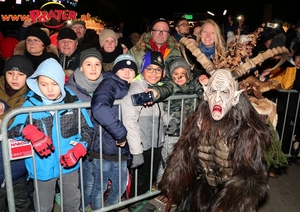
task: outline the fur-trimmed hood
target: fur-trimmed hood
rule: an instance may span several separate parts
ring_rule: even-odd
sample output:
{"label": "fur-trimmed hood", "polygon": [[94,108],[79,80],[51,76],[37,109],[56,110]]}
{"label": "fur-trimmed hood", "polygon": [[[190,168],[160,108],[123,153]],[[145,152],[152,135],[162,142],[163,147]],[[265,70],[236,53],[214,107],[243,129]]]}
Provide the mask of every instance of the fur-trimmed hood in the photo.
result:
{"label": "fur-trimmed hood", "polygon": [[[14,55],[24,55],[26,50],[26,47],[25,40],[21,40],[23,41],[19,41],[19,42],[16,46],[14,50]],[[49,46],[45,47],[46,48],[46,52],[52,53],[58,56],[58,51],[56,47],[54,45],[50,44]]]}
{"label": "fur-trimmed hood", "polygon": [[[151,33],[149,32],[147,33],[143,33],[140,38],[136,45],[131,48],[128,53],[136,59],[138,69],[138,73],[141,73],[141,69],[142,59],[145,53],[153,50],[151,45],[150,44]],[[181,57],[180,45],[182,45],[178,42],[177,42],[175,38],[171,35],[167,40],[168,44],[167,48],[163,56],[164,57],[165,69],[168,69],[168,64],[176,57]]]}
{"label": "fur-trimmed hood", "polygon": [[[138,42],[137,42],[135,46],[136,46],[137,51],[144,51],[151,50],[152,48],[150,45],[149,41],[151,36],[151,33],[149,32],[147,33],[143,33],[140,38]],[[175,49],[180,50],[180,43],[176,41],[176,39],[171,35],[168,39],[168,48],[170,49],[177,48]]]}

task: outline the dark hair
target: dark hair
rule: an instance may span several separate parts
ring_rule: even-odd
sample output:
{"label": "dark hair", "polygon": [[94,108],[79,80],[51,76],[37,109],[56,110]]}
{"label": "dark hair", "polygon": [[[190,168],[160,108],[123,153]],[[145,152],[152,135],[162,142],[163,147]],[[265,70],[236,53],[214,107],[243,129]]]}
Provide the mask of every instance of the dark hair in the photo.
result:
{"label": "dark hair", "polygon": [[88,49],[94,47],[97,49],[100,49],[99,37],[95,30],[93,29],[86,29],[86,33],[85,34],[82,42],[83,46],[82,45],[82,50]]}
{"label": "dark hair", "polygon": [[177,27],[180,22],[184,20],[188,21],[187,20],[187,19],[183,17],[181,17],[177,19],[174,21],[174,27]]}

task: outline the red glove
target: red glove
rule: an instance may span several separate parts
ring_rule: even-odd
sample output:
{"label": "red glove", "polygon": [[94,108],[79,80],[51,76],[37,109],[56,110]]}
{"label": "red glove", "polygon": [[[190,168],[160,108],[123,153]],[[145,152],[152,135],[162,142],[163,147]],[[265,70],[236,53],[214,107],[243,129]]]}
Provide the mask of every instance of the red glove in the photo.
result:
{"label": "red glove", "polygon": [[61,165],[65,167],[66,168],[74,166],[78,161],[78,160],[86,154],[86,149],[83,144],[82,145],[79,141],[74,147],[75,148],[70,149],[66,154],[60,156],[60,161]]}
{"label": "red glove", "polygon": [[42,132],[37,129],[34,125],[27,125],[27,126],[23,128],[22,133],[26,140],[29,140],[32,144],[34,148],[40,156],[47,156],[51,154],[51,151],[54,151],[54,147],[52,142],[51,139]]}

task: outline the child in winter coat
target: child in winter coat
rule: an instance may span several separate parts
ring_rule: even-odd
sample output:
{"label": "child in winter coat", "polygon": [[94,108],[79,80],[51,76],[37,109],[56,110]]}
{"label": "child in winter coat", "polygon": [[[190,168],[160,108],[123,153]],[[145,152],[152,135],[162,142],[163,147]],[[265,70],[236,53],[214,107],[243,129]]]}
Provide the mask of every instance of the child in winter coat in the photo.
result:
{"label": "child in winter coat", "polygon": [[[80,57],[79,68],[77,68],[69,78],[66,87],[70,88],[78,97],[81,101],[86,102],[91,102],[94,92],[99,85],[102,80],[113,74],[110,72],[102,72],[102,56],[99,50],[95,48],[90,48],[81,52]],[[87,154],[82,161],[83,179],[82,179],[84,190],[84,205],[85,211],[88,211],[91,207],[93,201],[92,198],[92,193],[94,181],[93,172],[93,162],[89,158],[89,154]],[[91,118],[91,111],[89,107],[88,111]],[[90,145],[89,143],[88,148],[89,150]]]}
{"label": "child in winter coat", "polygon": [[[156,86],[149,90],[153,91],[155,97],[154,102],[161,101],[167,98],[172,95],[188,95],[197,94],[200,100],[202,96],[203,90],[202,86],[197,79],[193,77],[190,67],[183,57],[178,57],[171,62],[169,68],[167,76],[169,76],[172,78],[166,77],[163,80],[164,84],[161,86]],[[195,99],[185,99],[182,106],[182,100],[180,99],[178,100],[171,100],[170,105],[169,115],[175,118],[169,124],[170,126],[166,129],[166,133],[168,136],[162,150],[162,163],[159,170],[157,181],[158,184],[163,174],[164,168],[166,164],[167,158],[171,153],[173,148],[174,143],[176,143],[179,138],[182,129],[189,115],[194,111],[196,106],[194,100]],[[166,101],[164,105],[165,109],[167,109],[168,105]]]}
{"label": "child in winter coat", "polygon": [[[56,183],[61,181],[62,187],[59,188],[63,191],[63,205],[64,211],[74,212],[79,211],[80,201],[80,192],[78,182],[79,159],[86,155],[86,145],[90,142],[93,131],[93,127],[86,109],[64,109],[56,111],[32,112],[32,122],[30,122],[28,114],[21,114],[17,115],[9,130],[8,135],[11,138],[26,140],[30,141],[35,151],[34,156],[26,159],[25,162],[29,177],[33,179],[35,178],[34,170],[36,172],[37,182],[34,193],[34,203],[36,211],[48,212],[52,210]],[[54,58],[49,58],[42,62],[32,76],[25,81],[31,91],[28,93],[26,102],[23,105],[23,107],[63,104],[81,102],[75,94],[71,90],[64,86],[65,75],[60,64]],[[81,113],[81,127],[78,122],[79,110]],[[60,169],[62,172],[62,179],[59,178]],[[35,170],[32,164],[36,165]]]}
{"label": "child in winter coat", "polygon": [[[92,100],[91,105],[92,115],[95,120],[94,124],[95,128],[96,136],[93,140],[94,143],[91,145],[89,157],[93,164],[94,178],[94,182],[92,194],[92,209],[94,210],[102,207],[102,199],[101,188],[106,191],[108,179],[112,182],[110,191],[107,198],[106,206],[114,204],[119,201],[120,197],[126,190],[127,178],[127,161],[130,157],[129,147],[127,141],[127,131],[121,120],[119,118],[119,106],[113,105],[115,100],[121,100],[127,94],[131,82],[137,74],[137,67],[135,59],[131,56],[127,54],[123,54],[118,56],[114,62],[112,70],[113,75],[109,78],[104,78],[95,91]],[[121,167],[119,167],[119,153],[121,147]],[[100,170],[103,174],[103,181],[100,179]],[[100,148],[102,151],[102,161],[100,161]],[[100,163],[103,163],[103,170],[100,169]],[[102,143],[100,143],[100,132],[102,135]],[[119,177],[121,179],[120,192],[119,187]],[[119,168],[121,168],[121,176],[119,176]],[[102,128],[99,133],[99,126],[103,127]],[[103,182],[103,187],[102,186],[99,182]],[[102,148],[99,145],[102,144]]]}
{"label": "child in winter coat", "polygon": [[[2,110],[0,108],[0,126],[3,117],[10,111],[17,108],[21,107],[24,102],[25,102],[28,91],[26,84],[26,79],[33,74],[34,70],[30,60],[26,57],[21,55],[14,55],[9,58],[6,62],[3,71],[3,76],[0,76],[0,107],[4,106]],[[30,207],[30,201],[28,197],[26,183],[26,176],[27,172],[25,164],[24,159],[18,159],[10,162],[12,175],[14,196],[15,204],[16,211],[28,211]],[[3,163],[2,157],[2,146],[0,142],[0,186],[1,184],[0,193],[0,211],[6,208],[6,201],[7,197]],[[12,123],[13,119],[9,121],[9,125]]]}
{"label": "child in winter coat", "polygon": [[[162,54],[160,52],[150,51],[143,56],[141,72],[132,82],[127,95],[123,98],[121,103],[122,109],[122,117],[123,123],[128,132],[127,137],[131,155],[132,153],[132,163],[131,168],[138,168],[137,183],[138,181],[137,190],[137,194],[135,194],[135,175],[133,175],[131,186],[130,196],[132,197],[146,193],[149,189],[151,182],[152,139],[154,140],[153,147],[153,166],[152,179],[155,181],[161,156],[161,151],[165,137],[164,136],[164,125],[166,125],[164,118],[165,114],[163,108],[163,102],[157,103],[150,106],[134,106],[131,99],[131,95],[144,92],[148,87],[160,84],[161,79],[164,75],[164,62]],[[139,202],[130,207],[133,209],[143,204]],[[156,207],[148,203],[147,207],[155,208]],[[154,123],[153,122],[153,114],[155,114]]]}

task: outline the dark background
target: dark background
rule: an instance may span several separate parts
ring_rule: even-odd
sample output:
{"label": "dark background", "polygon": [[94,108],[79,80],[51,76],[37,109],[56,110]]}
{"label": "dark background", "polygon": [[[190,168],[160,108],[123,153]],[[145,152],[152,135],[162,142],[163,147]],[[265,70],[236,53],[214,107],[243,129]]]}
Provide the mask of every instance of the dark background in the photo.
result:
{"label": "dark background", "polygon": [[[240,1],[232,0],[221,1],[211,0],[166,1],[160,0],[146,0],[135,1],[113,0],[78,0],[77,3],[71,0],[62,0],[61,2],[65,5],[67,9],[71,9],[77,11],[78,15],[90,13],[93,16],[97,16],[104,21],[119,28],[120,22],[124,23],[124,34],[129,34],[133,32],[142,32],[146,30],[146,26],[150,24],[152,20],[158,17],[163,17],[169,20],[175,20],[175,14],[180,14],[191,13],[200,14],[207,18],[212,18],[221,25],[225,23],[228,14],[231,14],[235,18],[242,13],[245,17],[246,24],[250,26],[250,29],[255,30],[261,23],[277,19],[294,24],[300,19],[300,8],[295,1],[287,0],[283,1],[261,0],[238,0]],[[28,10],[37,9],[48,1],[45,0],[36,0],[35,3],[31,0],[23,0],[21,5],[15,5],[15,0],[6,0],[6,3],[0,2],[0,14],[28,14]],[[14,28],[23,23],[18,22],[10,23],[3,23],[1,19],[0,23],[1,31],[5,28]],[[222,14],[225,9],[228,11],[226,17]],[[215,16],[208,15],[207,11],[213,12]]]}

